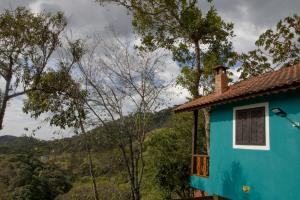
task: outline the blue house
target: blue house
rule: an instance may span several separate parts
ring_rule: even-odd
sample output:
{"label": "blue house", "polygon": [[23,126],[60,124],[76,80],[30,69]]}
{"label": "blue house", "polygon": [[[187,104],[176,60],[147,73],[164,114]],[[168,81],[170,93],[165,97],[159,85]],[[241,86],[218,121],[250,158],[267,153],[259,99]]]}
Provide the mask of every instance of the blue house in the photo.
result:
{"label": "blue house", "polygon": [[[225,199],[258,200],[300,200],[300,81],[300,65],[285,67],[279,70],[251,78],[228,86],[226,68],[221,66],[216,68],[215,83],[215,91],[211,94],[182,105],[175,109],[175,112],[192,111],[194,115],[192,165],[191,186],[197,191],[201,191],[207,195],[215,195]],[[202,155],[197,144],[198,110],[209,107],[210,111],[210,154]]]}

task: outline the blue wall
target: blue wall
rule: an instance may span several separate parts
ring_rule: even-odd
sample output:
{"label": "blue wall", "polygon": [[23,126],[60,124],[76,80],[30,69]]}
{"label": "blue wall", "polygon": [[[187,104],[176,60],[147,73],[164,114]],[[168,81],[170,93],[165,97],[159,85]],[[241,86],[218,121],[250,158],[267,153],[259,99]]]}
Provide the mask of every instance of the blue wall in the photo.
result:
{"label": "blue wall", "polygon": [[[194,188],[206,191],[210,194],[218,195],[232,199],[240,199],[245,200],[250,199],[277,200],[300,200],[300,129],[294,127],[284,118],[275,115],[270,111],[270,150],[251,150],[233,149],[232,138],[233,125],[232,121],[233,117],[233,107],[257,103],[269,102],[269,109],[275,107],[279,107],[287,113],[289,118],[300,121],[300,90],[295,91],[273,96],[261,97],[249,100],[237,102],[221,106],[214,107],[211,114],[211,145],[210,168],[210,174],[209,178],[203,178],[195,176],[191,176],[191,184]],[[251,187],[249,193],[244,193],[242,189],[244,184]]]}

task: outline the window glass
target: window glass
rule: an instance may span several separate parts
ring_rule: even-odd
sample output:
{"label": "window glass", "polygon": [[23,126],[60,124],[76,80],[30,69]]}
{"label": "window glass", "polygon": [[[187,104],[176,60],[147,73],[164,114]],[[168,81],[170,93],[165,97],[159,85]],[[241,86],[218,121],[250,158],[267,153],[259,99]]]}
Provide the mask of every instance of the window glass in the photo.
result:
{"label": "window glass", "polygon": [[252,108],[246,109],[236,110],[235,117],[236,115],[235,124],[235,141],[236,145],[255,145],[262,146],[266,145],[265,112],[265,107],[255,107],[257,108]]}

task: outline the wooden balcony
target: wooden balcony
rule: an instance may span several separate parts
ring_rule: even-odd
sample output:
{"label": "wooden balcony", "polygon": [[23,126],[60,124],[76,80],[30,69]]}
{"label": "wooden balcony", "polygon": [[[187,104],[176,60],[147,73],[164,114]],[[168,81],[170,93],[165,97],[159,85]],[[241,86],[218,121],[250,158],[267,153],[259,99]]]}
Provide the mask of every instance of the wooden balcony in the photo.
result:
{"label": "wooden balcony", "polygon": [[207,155],[193,155],[192,160],[192,174],[198,176],[204,177],[208,177],[209,175],[209,156]]}

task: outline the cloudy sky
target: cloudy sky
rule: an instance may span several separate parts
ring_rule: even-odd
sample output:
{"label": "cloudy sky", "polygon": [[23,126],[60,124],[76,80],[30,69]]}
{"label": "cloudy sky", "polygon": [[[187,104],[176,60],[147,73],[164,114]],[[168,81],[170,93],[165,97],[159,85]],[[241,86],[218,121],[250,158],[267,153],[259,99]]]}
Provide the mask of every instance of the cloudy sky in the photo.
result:
{"label": "cloudy sky", "polygon": [[[75,37],[83,37],[94,34],[105,34],[111,25],[118,33],[118,34],[125,38],[133,38],[131,26],[130,17],[123,8],[115,6],[100,6],[92,0],[0,0],[0,13],[5,9],[13,9],[19,6],[25,6],[33,11],[37,13],[43,11],[55,12],[59,10],[64,12],[68,19],[68,31]],[[215,0],[215,5],[220,15],[227,21],[235,23],[235,32],[236,36],[233,41],[234,47],[238,52],[245,52],[254,48],[254,41],[257,39],[258,35],[268,28],[274,27],[277,21],[285,17],[296,13],[299,14],[300,6],[300,0]],[[41,120],[34,120],[22,113],[22,105],[23,99],[20,97],[10,102],[8,109],[7,108],[4,124],[4,130],[0,131],[0,135],[8,134],[13,135],[21,135],[25,134],[30,135],[33,130],[39,126],[43,127],[36,133],[36,137],[43,139],[50,139],[54,137],[67,137],[72,135],[72,131],[64,131],[58,135],[52,134],[60,129],[50,127]],[[186,100],[187,92],[178,87],[174,87],[169,90],[172,94],[173,104],[177,104],[182,103]],[[166,75],[170,79],[174,79],[180,71],[179,67],[175,63],[170,63],[166,71],[171,72]],[[205,0],[199,0],[199,4],[204,4]],[[25,131],[25,128],[29,128],[29,131]]]}

